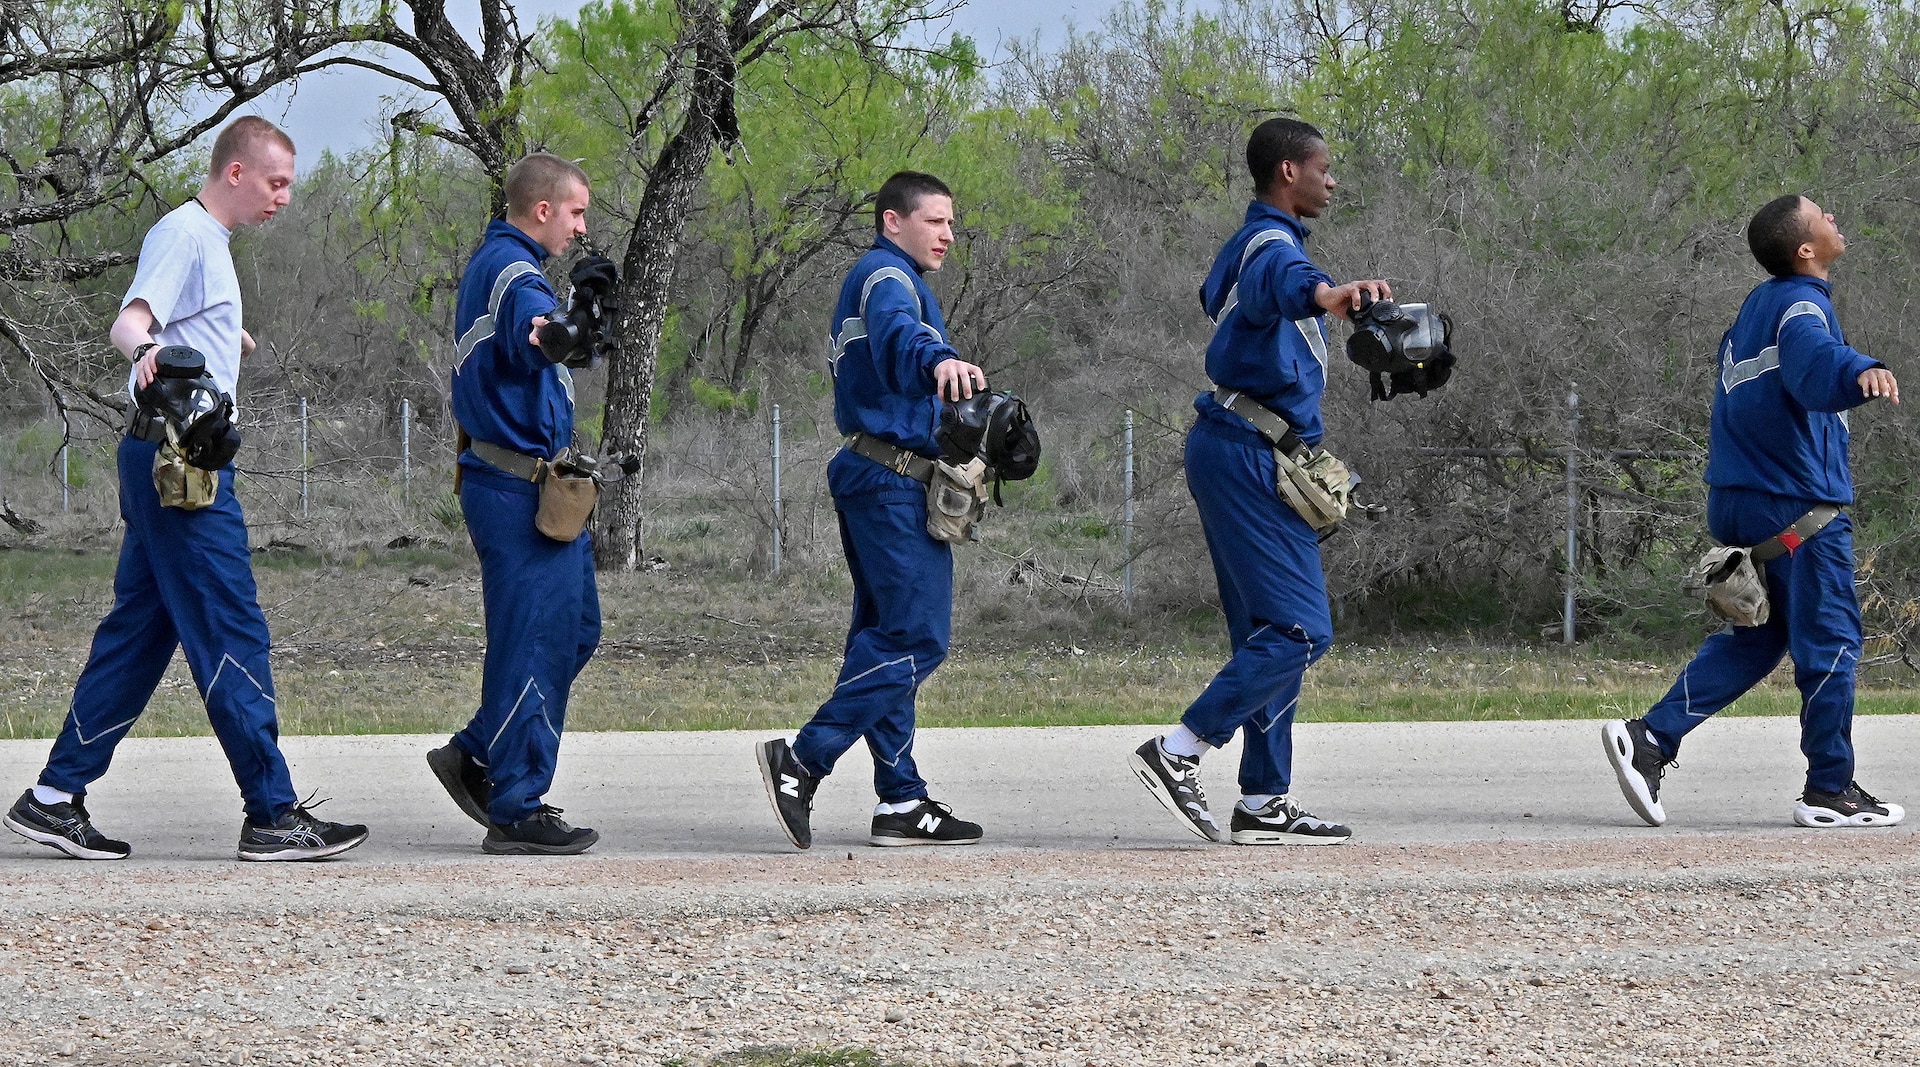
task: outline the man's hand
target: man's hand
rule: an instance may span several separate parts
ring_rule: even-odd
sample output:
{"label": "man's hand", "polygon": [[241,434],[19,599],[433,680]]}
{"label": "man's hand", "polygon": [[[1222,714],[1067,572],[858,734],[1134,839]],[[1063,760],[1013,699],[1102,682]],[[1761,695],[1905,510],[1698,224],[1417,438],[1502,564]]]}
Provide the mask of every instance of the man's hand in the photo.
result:
{"label": "man's hand", "polygon": [[539,334],[540,329],[549,323],[549,319],[544,316],[535,316],[531,321],[531,332],[528,339],[529,343],[536,347],[540,347]]}
{"label": "man's hand", "polygon": [[1321,283],[1314,295],[1315,303],[1324,310],[1337,315],[1341,318],[1351,320],[1353,313],[1361,307],[1363,293],[1374,300],[1392,300],[1390,285],[1385,280],[1360,280],[1336,286]]}
{"label": "man's hand", "polygon": [[157,376],[157,357],[161,347],[157,346],[148,348],[135,365],[135,377],[137,387],[142,389],[148,386]]}
{"label": "man's hand", "polygon": [[242,328],[241,335],[241,350],[240,354],[244,358],[251,355],[257,349],[257,344],[255,340],[248,331]]}
{"label": "man's hand", "polygon": [[1891,371],[1884,368],[1873,368],[1864,372],[1858,377],[1857,382],[1864,395],[1870,400],[1883,397],[1889,399],[1895,404],[1899,404],[1899,390],[1897,380]]}
{"label": "man's hand", "polygon": [[979,367],[955,357],[940,362],[935,369],[936,391],[941,398],[951,401],[957,401],[969,398],[978,390],[984,390],[987,383],[984,371]]}

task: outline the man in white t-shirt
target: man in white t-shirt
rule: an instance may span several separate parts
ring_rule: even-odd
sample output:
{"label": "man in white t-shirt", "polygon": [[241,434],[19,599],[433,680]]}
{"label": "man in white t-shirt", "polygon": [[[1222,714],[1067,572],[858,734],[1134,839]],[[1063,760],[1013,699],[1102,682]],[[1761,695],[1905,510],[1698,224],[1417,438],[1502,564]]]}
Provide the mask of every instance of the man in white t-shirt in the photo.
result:
{"label": "man in white t-shirt", "polygon": [[[126,529],[115,579],[115,604],[98,628],[68,716],[38,782],[9,809],[3,822],[16,833],[80,859],[122,859],[132,850],[94,829],[84,803],[86,787],[106,773],[115,747],[141,715],[178,647],[182,649],[240,789],[245,810],[238,851],[240,860],[314,860],[344,852],[366,840],[367,827],[323,821],[299,803],[278,744],[278,722],[268,657],[270,638],[252,575],[245,520],[233,491],[233,466],[218,471],[214,502],[192,510],[162,505],[153,474],[160,439],[128,434],[119,445],[120,506]],[[295,148],[286,134],[261,118],[245,117],[230,124],[214,142],[209,177],[198,194],[152,227],[143,244],[136,275],[109,334],[115,347],[134,361],[129,390],[145,387],[157,373],[156,353],[165,346],[198,349],[221,392],[235,393],[240,360],[255,347],[241,323],[241,296],[228,244],[233,227],[265,223],[290,201]]]}

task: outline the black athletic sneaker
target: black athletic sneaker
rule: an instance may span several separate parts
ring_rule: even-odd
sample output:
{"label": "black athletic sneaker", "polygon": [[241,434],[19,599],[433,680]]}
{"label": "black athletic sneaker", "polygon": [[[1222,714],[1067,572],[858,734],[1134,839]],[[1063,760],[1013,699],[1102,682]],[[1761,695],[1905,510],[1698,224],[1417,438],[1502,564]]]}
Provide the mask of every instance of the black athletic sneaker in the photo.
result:
{"label": "black athletic sneaker", "polygon": [[93,827],[81,797],[77,796],[70,802],[51,804],[40,803],[29,788],[4,816],[4,824],[16,833],[30,840],[50,846],[74,858],[93,860],[114,860],[127,858],[131,851],[129,843],[107,838]]}
{"label": "black athletic sneaker", "polygon": [[1234,806],[1230,820],[1231,842],[1237,845],[1332,845],[1344,843],[1352,837],[1352,831],[1344,825],[1320,819],[1301,809],[1291,797],[1283,795],[1272,799],[1258,809],[1250,810],[1241,803]]}
{"label": "black athletic sneaker", "polygon": [[1166,752],[1157,737],[1144,743],[1129,756],[1129,764],[1142,783],[1159,802],[1175,815],[1186,828],[1205,839],[1217,842],[1227,840],[1210,813],[1198,777],[1199,757],[1179,757]]}
{"label": "black athletic sneaker", "polygon": [[249,861],[301,861],[322,859],[345,852],[363,843],[369,835],[365,825],[336,823],[318,819],[311,812],[318,804],[297,804],[271,824],[261,825],[244,820],[237,852],[238,859]]}
{"label": "black athletic sneaker", "polygon": [[912,810],[901,813],[876,814],[872,821],[870,844],[876,846],[947,845],[965,845],[979,842],[983,836],[982,826],[953,817],[951,808],[946,804],[927,798]]}
{"label": "black athletic sneaker", "polygon": [[795,847],[806,850],[811,844],[810,816],[813,799],[819,780],[804,769],[793,754],[790,744],[782,738],[759,743],[755,747],[756,757],[769,798],[783,831]]}
{"label": "black athletic sneaker", "polygon": [[1794,820],[1798,825],[1817,828],[1895,826],[1904,819],[1905,812],[1902,806],[1875,798],[1854,782],[1838,794],[1821,793],[1810,789],[1804,792],[1794,812]]}
{"label": "black athletic sneaker", "polygon": [[466,753],[456,745],[450,743],[427,753],[426,759],[434,774],[463,813],[482,826],[489,826],[487,811],[491,793],[491,784],[487,769],[478,764]]}
{"label": "black athletic sneaker", "polygon": [[1630,720],[1614,720],[1603,724],[1603,745],[1625,799],[1637,814],[1650,825],[1661,826],[1666,820],[1664,809],[1658,798],[1661,780],[1667,767],[1677,765],[1663,753],[1657,742],[1650,736],[1644,717]]}
{"label": "black athletic sneaker", "polygon": [[527,854],[552,855],[571,855],[583,852],[599,841],[597,831],[586,828],[573,828],[560,817],[562,809],[543,805],[531,815],[513,824],[489,824],[488,832],[482,843],[483,852],[496,855]]}

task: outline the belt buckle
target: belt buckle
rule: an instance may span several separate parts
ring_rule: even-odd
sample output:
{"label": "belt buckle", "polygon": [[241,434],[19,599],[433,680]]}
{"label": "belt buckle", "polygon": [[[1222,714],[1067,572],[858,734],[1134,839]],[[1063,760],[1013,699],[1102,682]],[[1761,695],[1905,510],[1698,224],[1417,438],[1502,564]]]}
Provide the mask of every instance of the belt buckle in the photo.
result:
{"label": "belt buckle", "polygon": [[895,461],[891,466],[895,473],[902,476],[907,476],[913,455],[909,450],[899,449]]}

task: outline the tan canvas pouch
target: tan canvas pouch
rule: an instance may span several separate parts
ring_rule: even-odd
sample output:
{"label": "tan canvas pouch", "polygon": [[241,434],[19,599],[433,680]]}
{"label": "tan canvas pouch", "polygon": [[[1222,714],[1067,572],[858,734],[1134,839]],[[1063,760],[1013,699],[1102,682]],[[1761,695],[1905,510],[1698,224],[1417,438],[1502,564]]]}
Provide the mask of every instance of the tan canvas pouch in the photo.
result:
{"label": "tan canvas pouch", "polygon": [[599,492],[599,482],[591,477],[564,475],[550,469],[540,486],[535,526],[546,537],[565,543],[571,543],[581,535],[595,508]]}
{"label": "tan canvas pouch", "polygon": [[189,510],[202,509],[214,503],[218,492],[218,473],[189,466],[170,441],[161,444],[156,452],[153,469],[153,477],[161,506]]}
{"label": "tan canvas pouch", "polygon": [[1737,547],[1719,547],[1706,552],[1685,580],[1684,587],[1687,593],[1702,598],[1714,615],[1740,628],[1764,625],[1770,619],[1770,604],[1766,585],[1764,566],[1752,560],[1752,549]]}
{"label": "tan canvas pouch", "polygon": [[937,540],[954,543],[978,540],[977,525],[983,517],[990,494],[984,462],[976,457],[961,467],[935,460],[929,482],[927,533]]}
{"label": "tan canvas pouch", "polygon": [[1297,463],[1281,449],[1274,449],[1277,468],[1276,487],[1281,498],[1317,532],[1324,532],[1337,526],[1346,518],[1351,502],[1352,476],[1343,463],[1325,449],[1312,450],[1304,462]]}

